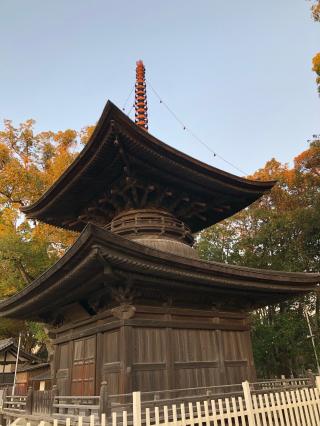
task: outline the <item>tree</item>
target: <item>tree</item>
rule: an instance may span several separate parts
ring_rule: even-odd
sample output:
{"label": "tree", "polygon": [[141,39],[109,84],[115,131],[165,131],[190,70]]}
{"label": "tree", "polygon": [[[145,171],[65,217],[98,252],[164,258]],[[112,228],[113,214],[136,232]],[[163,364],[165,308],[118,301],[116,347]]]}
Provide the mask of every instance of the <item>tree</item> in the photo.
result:
{"label": "tree", "polygon": [[[16,128],[10,120],[5,120],[3,129],[0,133],[0,298],[8,297],[20,290],[48,268],[59,258],[75,239],[75,234],[46,225],[27,220],[20,211],[20,207],[30,204],[39,198],[42,194],[61,174],[74,159],[82,144],[86,143],[94,127],[88,127],[79,132],[70,129],[63,131],[34,133],[34,120],[28,120]],[[43,351],[45,343],[45,334],[39,325],[32,323],[24,323],[1,319],[0,324],[0,337],[17,336],[19,331],[23,329],[23,343],[26,349],[30,350],[36,346]]]}
{"label": "tree", "polygon": [[[251,178],[262,180],[274,179],[278,182],[270,194],[266,195],[246,209],[229,219],[202,232],[197,241],[197,248],[202,258],[253,267],[279,270],[315,272],[320,271],[320,139],[316,134],[306,150],[296,157],[292,168],[273,159],[266,163],[265,167],[257,171]],[[301,374],[300,366],[308,367],[315,364],[310,341],[306,337],[308,333],[302,311],[306,306],[313,315],[312,320],[316,333],[319,329],[320,298],[318,294],[258,310],[253,315],[253,345],[258,373],[265,377],[287,373]]]}
{"label": "tree", "polygon": [[320,0],[311,0],[312,2],[312,4],[311,9],[313,18],[315,21],[320,22]]}

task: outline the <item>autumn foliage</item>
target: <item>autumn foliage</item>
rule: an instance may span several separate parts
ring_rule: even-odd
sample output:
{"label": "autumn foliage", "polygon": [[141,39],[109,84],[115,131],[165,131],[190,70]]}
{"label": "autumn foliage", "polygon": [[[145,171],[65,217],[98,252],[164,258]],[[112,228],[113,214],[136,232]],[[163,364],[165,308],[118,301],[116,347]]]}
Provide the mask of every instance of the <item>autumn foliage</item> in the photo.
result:
{"label": "autumn foliage", "polygon": [[[5,120],[3,128],[0,133],[0,298],[8,297],[21,289],[56,261],[75,239],[75,235],[66,231],[43,224],[31,221],[27,221],[20,211],[20,207],[28,205],[38,199],[42,194],[61,174],[74,159],[82,145],[86,143],[94,127],[88,127],[79,132],[70,129],[63,131],[34,133],[34,120],[28,120],[16,128],[10,120]],[[27,324],[25,330],[25,346],[31,347],[40,336],[34,334],[41,330],[31,324]],[[16,323],[1,320],[0,325],[0,337],[5,337],[17,333]]]}

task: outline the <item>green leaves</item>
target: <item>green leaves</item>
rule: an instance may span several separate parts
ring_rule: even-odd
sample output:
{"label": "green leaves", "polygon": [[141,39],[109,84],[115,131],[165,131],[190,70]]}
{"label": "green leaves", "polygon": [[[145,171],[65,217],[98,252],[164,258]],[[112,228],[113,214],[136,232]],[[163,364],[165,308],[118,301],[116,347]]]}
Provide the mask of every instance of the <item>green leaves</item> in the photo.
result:
{"label": "green leaves", "polygon": [[[231,218],[200,233],[196,246],[202,258],[259,268],[290,271],[316,272],[320,270],[320,139],[315,135],[308,149],[299,155],[295,160],[293,169],[281,164],[274,159],[266,163],[265,167],[257,171],[251,178],[258,179],[276,179],[278,183],[271,192],[245,210]],[[319,329],[319,296],[308,298],[283,304],[257,311],[253,316],[253,341],[257,370],[262,377],[284,374],[290,370],[295,374],[300,374],[300,366],[307,368],[315,365],[311,344],[306,338],[306,324],[302,312],[305,305],[309,306],[309,310],[314,316],[312,320],[316,331]]]}

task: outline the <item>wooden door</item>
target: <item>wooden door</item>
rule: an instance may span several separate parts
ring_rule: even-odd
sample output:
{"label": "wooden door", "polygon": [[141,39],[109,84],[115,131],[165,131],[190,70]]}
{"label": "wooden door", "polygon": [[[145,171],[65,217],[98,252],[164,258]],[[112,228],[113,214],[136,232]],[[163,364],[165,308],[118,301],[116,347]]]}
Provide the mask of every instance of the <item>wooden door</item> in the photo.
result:
{"label": "wooden door", "polygon": [[95,336],[77,340],[74,343],[72,375],[71,388],[71,394],[79,396],[93,396],[95,393],[95,369],[96,347],[96,338]]}

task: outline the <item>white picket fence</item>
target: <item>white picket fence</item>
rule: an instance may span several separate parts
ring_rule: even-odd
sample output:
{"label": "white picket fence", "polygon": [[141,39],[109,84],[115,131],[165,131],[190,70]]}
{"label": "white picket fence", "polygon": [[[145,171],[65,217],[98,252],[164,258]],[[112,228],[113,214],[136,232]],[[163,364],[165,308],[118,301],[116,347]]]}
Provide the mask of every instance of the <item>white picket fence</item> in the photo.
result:
{"label": "white picket fence", "polygon": [[[140,392],[133,392],[132,397],[132,411],[113,411],[109,420],[103,414],[100,419],[93,415],[88,419],[81,417],[61,421],[53,420],[53,426],[64,425],[69,426],[73,425],[81,426],[85,423],[93,426],[212,426],[320,426],[320,377],[316,377],[316,387],[311,388],[285,389],[278,391],[273,390],[251,391],[249,382],[242,382],[243,396],[219,398],[216,399],[212,396],[203,401],[168,405],[163,406],[143,407]],[[43,420],[38,426],[44,426]],[[32,426],[28,422],[26,426]]]}

